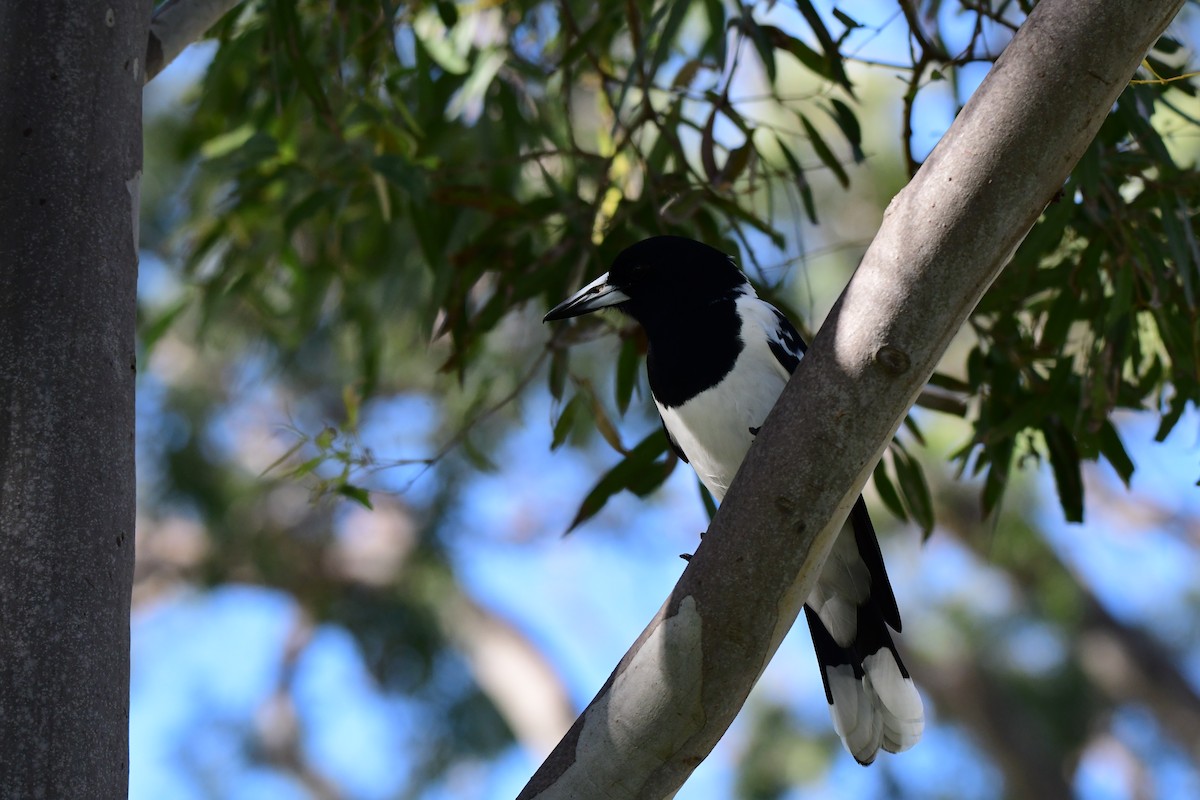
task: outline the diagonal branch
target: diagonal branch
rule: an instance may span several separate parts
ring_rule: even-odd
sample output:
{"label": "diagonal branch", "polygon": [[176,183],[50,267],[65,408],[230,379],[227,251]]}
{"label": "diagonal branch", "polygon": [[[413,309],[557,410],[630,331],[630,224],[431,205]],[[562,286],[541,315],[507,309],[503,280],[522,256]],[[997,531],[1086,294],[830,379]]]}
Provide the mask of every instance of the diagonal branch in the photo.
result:
{"label": "diagonal branch", "polygon": [[147,48],[144,82],[148,83],[178,56],[186,46],[199,39],[231,9],[242,0],[167,0],[155,10],[152,17]]}
{"label": "diagonal branch", "polygon": [[876,462],[953,337],[1087,147],[1148,48],[1178,12],[1183,0],[1042,0],[912,181],[889,205],[880,232],[773,410],[706,536],[674,590],[592,702],[522,792],[520,798],[667,798],[673,795],[727,729],[811,591],[840,527]]}

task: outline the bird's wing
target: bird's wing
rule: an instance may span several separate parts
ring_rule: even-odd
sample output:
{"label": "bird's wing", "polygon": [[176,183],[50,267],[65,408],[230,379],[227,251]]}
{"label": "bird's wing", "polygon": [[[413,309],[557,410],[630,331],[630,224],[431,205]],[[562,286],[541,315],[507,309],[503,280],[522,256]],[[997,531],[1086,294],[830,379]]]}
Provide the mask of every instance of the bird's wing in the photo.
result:
{"label": "bird's wing", "polygon": [[776,323],[776,330],[768,334],[768,344],[773,354],[780,363],[789,374],[793,373],[807,348],[803,339],[788,318],[776,308],[767,304],[773,313]]}

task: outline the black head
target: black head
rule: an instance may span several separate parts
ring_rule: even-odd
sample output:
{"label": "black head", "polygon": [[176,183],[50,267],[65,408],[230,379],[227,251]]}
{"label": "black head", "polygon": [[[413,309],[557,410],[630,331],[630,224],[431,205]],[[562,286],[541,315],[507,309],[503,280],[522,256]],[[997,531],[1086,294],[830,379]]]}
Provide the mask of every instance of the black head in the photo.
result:
{"label": "black head", "polygon": [[548,313],[543,321],[565,319],[607,307],[616,307],[645,325],[656,317],[688,316],[703,313],[705,308],[720,300],[731,299],[735,290],[747,284],[747,280],[728,255],[713,247],[684,237],[658,236],[641,241],[623,250],[614,261],[610,270]]}

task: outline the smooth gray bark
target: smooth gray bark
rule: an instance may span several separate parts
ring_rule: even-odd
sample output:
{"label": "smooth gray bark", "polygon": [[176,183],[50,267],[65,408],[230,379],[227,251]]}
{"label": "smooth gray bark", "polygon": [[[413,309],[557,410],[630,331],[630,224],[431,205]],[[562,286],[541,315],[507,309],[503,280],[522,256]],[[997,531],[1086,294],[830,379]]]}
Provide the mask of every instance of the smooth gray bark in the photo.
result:
{"label": "smooth gray bark", "polygon": [[1179,10],[1182,0],[1042,0],[911,183],[890,204],[879,233],[765,425],[706,536],[669,598],[617,667],[607,683],[523,790],[521,798],[659,798],[673,795],[726,730],[797,615],[857,494],[952,338],[1078,160],[1146,52]]}
{"label": "smooth gray bark", "polygon": [[146,67],[144,73],[144,81],[149,82],[171,63],[187,46],[200,38],[230,10],[242,0],[168,0],[156,9],[151,24],[146,53]]}
{"label": "smooth gray bark", "polygon": [[143,67],[151,5],[148,0],[112,0],[98,4],[62,0],[0,1],[0,317],[0,798],[113,798],[126,796],[128,775],[129,618],[135,515],[134,430],[134,339]]}

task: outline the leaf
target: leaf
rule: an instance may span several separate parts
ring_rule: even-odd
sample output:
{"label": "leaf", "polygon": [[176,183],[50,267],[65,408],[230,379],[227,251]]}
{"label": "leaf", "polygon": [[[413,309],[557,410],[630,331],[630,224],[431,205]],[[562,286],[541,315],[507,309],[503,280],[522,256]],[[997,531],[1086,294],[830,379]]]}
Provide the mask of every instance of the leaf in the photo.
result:
{"label": "leaf", "polygon": [[554,349],[551,354],[548,379],[550,392],[554,399],[561,401],[569,371],[569,351],[565,349]]}
{"label": "leaf", "polygon": [[[626,458],[605,473],[584,499],[575,517],[564,534],[569,533],[581,524],[596,515],[613,495],[636,484],[641,495],[663,481],[672,465],[669,460],[665,465],[656,465],[654,460],[666,450],[667,442],[661,431],[654,431],[631,450]],[[647,480],[644,474],[657,466],[664,473]]]}
{"label": "leaf", "polygon": [[920,463],[901,449],[893,451],[893,461],[900,489],[907,509],[913,520],[920,526],[926,538],[933,531],[934,519],[932,498]]}
{"label": "leaf", "polygon": [[437,9],[440,19],[447,29],[453,28],[457,24],[459,17],[456,3],[448,0],[439,0],[436,4]]}
{"label": "leaf", "polygon": [[191,307],[193,300],[187,297],[181,297],[153,317],[139,325],[139,337],[143,350],[143,356],[149,353],[185,310]]}
{"label": "leaf", "polygon": [[337,493],[350,499],[358,503],[369,510],[373,510],[368,490],[348,483],[344,483],[337,487]]}
{"label": "leaf", "polygon": [[396,155],[387,154],[374,157],[371,161],[371,168],[407,195],[415,202],[423,202],[427,199],[428,189],[424,171],[414,165],[409,159]]}
{"label": "leaf", "polygon": [[761,26],[752,18],[751,6],[745,6],[742,15],[738,21],[738,26],[751,40],[759,56],[767,75],[768,83],[774,83],[777,69],[775,59],[775,52],[769,33],[771,26]]}
{"label": "leaf", "polygon": [[578,382],[581,391],[587,395],[598,432],[613,449],[624,455],[628,455],[630,451],[626,449],[622,442],[618,431],[589,381],[581,378]]}
{"label": "leaf", "polygon": [[1041,430],[1044,436],[1060,500],[1066,520],[1073,522],[1083,522],[1083,487],[1079,454],[1073,437],[1057,417],[1052,416],[1043,423]]}
{"label": "leaf", "polygon": [[787,51],[797,58],[808,70],[828,80],[832,81],[833,77],[828,60],[821,54],[814,50],[802,41],[773,26],[761,26],[762,31],[768,36],[772,44],[777,48]]}
{"label": "leaf", "polygon": [[322,188],[312,192],[299,202],[291,206],[283,220],[284,232],[290,235],[297,226],[317,213],[324,207],[333,205],[334,196]]}
{"label": "leaf", "polygon": [[563,407],[553,429],[553,437],[550,447],[552,451],[557,449],[565,442],[573,427],[574,422],[582,403],[580,395],[576,393]]}
{"label": "leaf", "polygon": [[274,11],[270,15],[277,33],[284,45],[283,49],[286,53],[295,71],[295,77],[303,90],[319,113],[318,117],[327,125],[331,125],[334,119],[332,108],[322,86],[316,69],[305,53],[302,46],[302,31],[295,3],[290,0],[277,0],[272,3]]}
{"label": "leaf", "polygon": [[908,517],[896,488],[887,473],[886,464],[886,458],[881,458],[875,467],[873,475],[875,488],[885,506],[898,520],[907,521]]}
{"label": "leaf", "polygon": [[828,60],[832,78],[849,93],[853,96],[853,87],[844,70],[842,59],[837,43],[833,39],[810,0],[797,0],[796,5],[823,49]]}
{"label": "leaf", "polygon": [[685,89],[690,87],[700,69],[704,67],[704,63],[698,59],[691,59],[684,63],[677,73],[672,82],[672,89]]}
{"label": "leaf", "polygon": [[461,449],[470,464],[482,472],[487,473],[495,473],[499,471],[498,467],[492,459],[475,445],[469,437],[464,437],[461,443]]}
{"label": "leaf", "polygon": [[629,336],[622,343],[616,366],[615,399],[619,411],[623,416],[629,407],[637,380],[637,371],[640,360],[638,342],[636,336]]}
{"label": "leaf", "polygon": [[857,28],[862,27],[862,24],[857,21],[836,7],[835,7],[832,12],[835,17],[846,27],[848,31]]}
{"label": "leaf", "polygon": [[1113,467],[1124,484],[1128,488],[1136,466],[1129,457],[1117,430],[1110,420],[1105,420],[1099,431],[1099,443],[1100,451]]}
{"label": "leaf", "polygon": [[730,152],[718,180],[718,185],[732,185],[749,164],[755,151],[752,140],[748,138],[744,144]]}
{"label": "leaf", "polygon": [[[661,65],[666,61],[670,51],[670,46],[677,36],[679,29],[691,6],[690,0],[671,0],[665,23],[660,25],[656,23],[653,27],[659,31],[657,44],[650,65],[649,74],[655,74]],[[661,9],[655,16],[658,17],[661,13]],[[681,68],[680,73],[684,72]]]}
{"label": "leaf", "polygon": [[798,190],[807,215],[813,226],[818,223],[813,194],[803,169],[794,155],[780,137],[776,133],[776,141],[795,179]]}
{"label": "leaf", "polygon": [[[1014,440],[1004,439],[985,451],[991,462],[981,495],[981,504],[984,515],[990,515],[1002,499],[1008,484],[1015,447]],[[976,465],[976,474],[983,465],[985,458],[981,455]]]}
{"label": "leaf", "polygon": [[862,140],[861,127],[854,113],[847,104],[833,97],[831,101],[832,111],[825,109],[842,131],[851,147],[855,163],[860,163],[866,158],[861,148]]}
{"label": "leaf", "polygon": [[849,184],[849,177],[842,165],[805,115],[801,114],[800,119],[817,156],[833,173],[843,188],[847,188]]}

